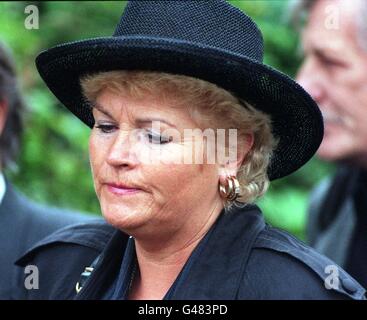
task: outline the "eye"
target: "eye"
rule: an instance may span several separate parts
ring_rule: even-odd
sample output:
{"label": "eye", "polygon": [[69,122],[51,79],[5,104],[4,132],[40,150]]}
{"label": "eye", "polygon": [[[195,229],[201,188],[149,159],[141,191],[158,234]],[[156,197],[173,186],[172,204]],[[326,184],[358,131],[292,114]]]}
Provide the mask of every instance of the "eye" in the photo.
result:
{"label": "eye", "polygon": [[148,132],[147,135],[149,142],[153,144],[164,144],[168,143],[172,141],[172,137],[167,137],[169,138],[164,137],[159,134],[151,132]]}
{"label": "eye", "polygon": [[322,59],[321,60],[324,65],[331,68],[336,67],[343,67],[346,65],[343,62],[335,59],[324,56],[320,58]]}
{"label": "eye", "polygon": [[96,128],[103,133],[111,133],[116,129],[118,128],[114,125],[110,124],[97,124],[99,125],[95,125],[95,129]]}
{"label": "eye", "polygon": [[325,65],[332,66],[337,64],[332,60],[327,58],[323,58],[323,60],[322,60]]}

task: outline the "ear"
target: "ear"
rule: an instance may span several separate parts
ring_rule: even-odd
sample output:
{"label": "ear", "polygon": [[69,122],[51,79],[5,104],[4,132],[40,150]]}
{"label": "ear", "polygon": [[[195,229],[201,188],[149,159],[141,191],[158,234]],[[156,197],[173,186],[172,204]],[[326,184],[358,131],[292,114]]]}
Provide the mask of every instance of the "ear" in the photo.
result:
{"label": "ear", "polygon": [[2,134],[5,127],[6,122],[8,113],[8,104],[6,100],[0,100],[0,135]]}
{"label": "ear", "polygon": [[237,157],[233,157],[233,160],[230,156],[225,163],[221,163],[219,166],[219,173],[220,179],[225,180],[227,176],[231,175],[232,176],[236,176],[239,169],[246,158],[247,155],[253,146],[254,142],[254,137],[253,133],[249,133],[251,134],[247,134],[245,139],[245,143],[243,144],[238,143],[237,146]]}

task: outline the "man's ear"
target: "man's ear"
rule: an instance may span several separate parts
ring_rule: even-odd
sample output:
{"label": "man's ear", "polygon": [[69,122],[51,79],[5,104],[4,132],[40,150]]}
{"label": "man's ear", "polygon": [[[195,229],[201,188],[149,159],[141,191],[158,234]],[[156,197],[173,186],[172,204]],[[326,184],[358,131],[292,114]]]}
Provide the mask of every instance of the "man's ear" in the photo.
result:
{"label": "man's ear", "polygon": [[5,128],[8,112],[8,104],[6,100],[0,100],[0,136],[2,135],[3,131]]}
{"label": "man's ear", "polygon": [[234,176],[236,176],[239,169],[246,158],[246,157],[253,146],[254,142],[254,135],[251,133],[246,135],[245,142],[244,144],[238,144],[237,147],[237,157],[232,159],[227,160],[226,163],[221,163],[219,167],[220,172],[218,173],[224,178],[229,175]]}

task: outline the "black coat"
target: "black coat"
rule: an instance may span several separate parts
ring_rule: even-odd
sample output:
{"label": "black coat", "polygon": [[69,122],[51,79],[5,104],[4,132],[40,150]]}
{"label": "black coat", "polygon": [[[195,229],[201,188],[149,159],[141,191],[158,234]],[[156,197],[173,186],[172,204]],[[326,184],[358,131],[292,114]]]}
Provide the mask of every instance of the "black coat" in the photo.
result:
{"label": "black coat", "polygon": [[367,171],[357,167],[343,165],[338,167],[335,175],[324,180],[314,189],[310,198],[309,216],[307,228],[307,233],[308,243],[314,248],[336,262],[350,273],[362,285],[367,289],[367,236],[366,232],[367,226],[367,217],[366,213],[367,207]]}
{"label": "black coat", "polygon": [[32,246],[43,238],[49,235],[55,231],[68,225],[92,220],[91,216],[83,215],[74,212],[47,207],[39,205],[31,201],[14,189],[10,183],[6,181],[6,190],[0,206],[0,299],[12,299],[12,289],[16,288],[15,283],[21,269],[15,267],[14,262]]}
{"label": "black coat", "polygon": [[[326,289],[325,281],[329,275],[327,267],[335,264],[289,234],[266,225],[260,210],[255,206],[248,206],[243,209],[237,209],[230,213],[222,213],[211,229],[194,251],[165,298],[170,299],[331,299],[365,299],[365,291],[359,284],[341,269],[337,268],[339,284],[331,289]],[[103,223],[92,223],[87,225],[73,226],[59,231],[40,242],[18,261],[19,266],[36,265],[41,276],[38,290],[24,290],[19,298],[28,299],[103,299],[121,272],[121,261],[130,236]],[[81,273],[97,259],[94,269],[84,283],[81,292],[76,293],[76,283],[81,280]]]}

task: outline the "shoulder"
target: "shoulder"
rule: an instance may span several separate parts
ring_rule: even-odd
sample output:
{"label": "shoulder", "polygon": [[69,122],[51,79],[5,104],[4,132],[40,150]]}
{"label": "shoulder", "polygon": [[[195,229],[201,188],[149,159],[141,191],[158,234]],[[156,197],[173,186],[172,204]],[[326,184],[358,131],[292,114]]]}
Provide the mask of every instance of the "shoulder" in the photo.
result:
{"label": "shoulder", "polygon": [[[50,299],[53,297],[60,299],[68,299],[75,295],[74,284],[80,279],[80,274],[84,271],[85,267],[90,266],[95,259],[99,256],[116,231],[113,227],[100,220],[95,220],[88,222],[77,224],[63,228],[51,234],[37,243],[24,254],[16,263],[20,268],[24,270],[23,277],[18,284],[19,294],[18,299]],[[27,266],[35,267],[39,276],[39,288],[36,290],[26,290],[24,287],[24,280],[26,277],[26,270]]]}
{"label": "shoulder", "polygon": [[85,223],[100,220],[104,220],[100,217],[89,213],[83,213],[78,211],[58,208],[38,203],[28,198],[18,191],[9,189],[9,195],[7,198],[7,206],[14,217],[14,221],[9,221],[13,228],[17,230],[17,233],[21,235],[21,248],[19,254],[23,253],[37,242],[57,230],[76,224]]}
{"label": "shoulder", "polygon": [[75,223],[84,222],[97,217],[87,213],[70,210],[62,209],[38,203],[30,199],[17,189],[8,181],[6,184],[6,191],[1,206],[1,211],[3,216],[5,215],[9,221],[13,223],[15,227],[21,228],[25,228],[25,230],[20,230],[21,232],[29,230],[33,233],[38,234],[42,237],[62,227]]}
{"label": "shoulder", "polygon": [[257,299],[365,299],[365,290],[350,276],[341,268],[332,261],[309,247],[299,240],[286,232],[266,225],[264,230],[260,233],[256,241],[246,269],[245,280],[251,287]]}
{"label": "shoulder", "polygon": [[91,249],[101,252],[112,236],[116,229],[99,219],[95,219],[88,222],[80,223],[65,227],[58,230],[38,242],[27,251],[17,262],[18,265],[23,265],[37,256],[48,256],[54,252],[53,248],[58,247],[62,248],[71,246],[75,246],[81,250],[86,249],[86,250]]}
{"label": "shoulder", "polygon": [[60,246],[71,244],[95,249],[99,251],[102,251],[116,229],[101,219],[96,218],[82,223],[78,223],[67,226],[58,230],[39,241],[28,250],[19,261],[26,259],[38,252],[46,250],[51,246],[56,244]]}

